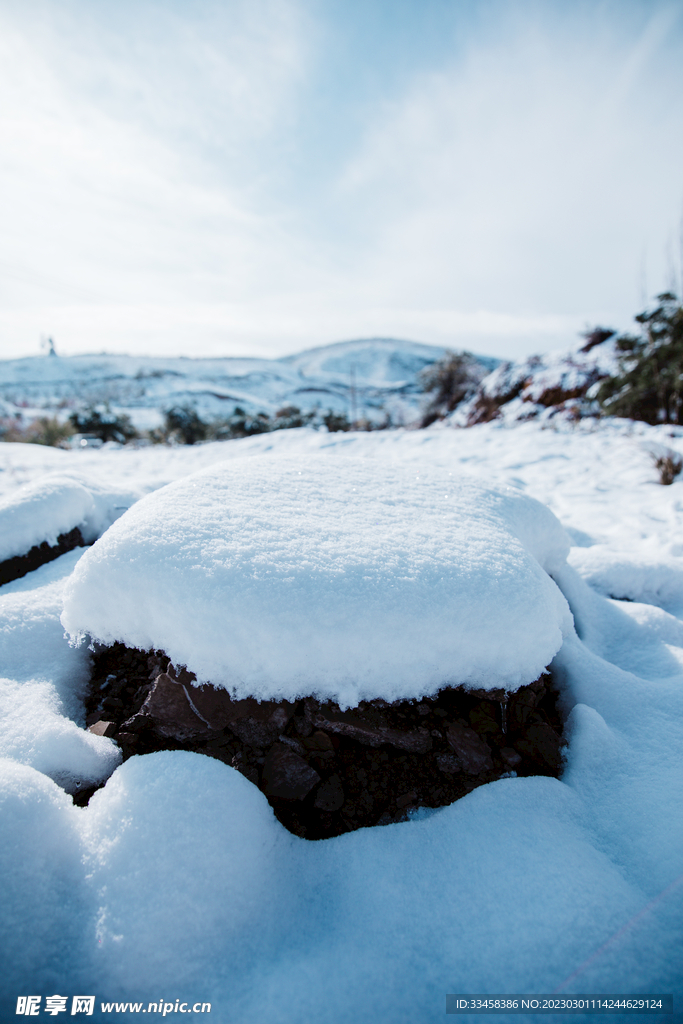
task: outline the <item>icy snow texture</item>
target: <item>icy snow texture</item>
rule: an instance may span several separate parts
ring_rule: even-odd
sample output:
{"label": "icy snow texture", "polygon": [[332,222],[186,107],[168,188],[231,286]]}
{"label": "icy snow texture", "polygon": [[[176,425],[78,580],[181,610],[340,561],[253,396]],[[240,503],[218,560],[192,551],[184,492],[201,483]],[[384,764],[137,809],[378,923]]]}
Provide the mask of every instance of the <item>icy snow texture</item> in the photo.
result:
{"label": "icy snow texture", "polygon": [[[277,823],[260,792],[229,767],[199,755],[171,751],[127,761],[83,810],[35,768],[7,761],[0,765],[0,923],[2,1019],[14,1020],[17,993],[97,993],[96,1021],[101,1000],[209,1000],[213,1018],[233,1024],[257,1019],[279,1024],[374,1024],[388,1020],[432,1024],[443,1020],[445,992],[674,992],[675,1014],[647,1017],[655,1023],[681,1021],[683,920],[683,622],[656,605],[608,600],[588,586],[569,565],[554,573],[574,612],[577,633],[567,637],[553,664],[570,714],[568,762],[562,779],[502,779],[425,818],[312,844],[290,835]],[[494,424],[466,431],[436,430],[335,436],[298,431],[195,449],[60,453],[34,446],[0,445],[1,482],[32,479],[57,462],[145,489],[214,462],[270,450],[273,458],[323,449],[337,467],[354,451],[376,466],[395,462],[420,474],[426,466],[514,483],[547,504],[570,530],[576,552],[603,551],[653,564],[683,562],[683,480],[661,488],[647,450],[656,436],[683,452],[683,442],[647,425],[609,423],[590,433],[542,431],[532,424],[505,431]],[[12,675],[50,680],[59,666],[60,694],[69,690],[69,671],[87,652],[63,646],[65,661],[57,660],[58,630],[42,632],[54,594],[44,586],[76,563],[75,551],[26,579],[0,589],[0,595],[27,595],[25,630],[11,652]],[[538,1016],[498,1016],[499,1024],[538,1024]]]}
{"label": "icy snow texture", "polygon": [[84,555],[66,589],[62,623],[71,634],[88,634],[103,644],[117,640],[142,649],[163,649],[176,663],[188,665],[201,681],[227,686],[239,696],[294,699],[312,693],[350,707],[362,699],[403,699],[433,693],[448,683],[513,690],[539,676],[559,648],[571,621],[565,599],[548,575],[563,564],[570,545],[559,523],[545,507],[517,491],[489,489],[476,480],[426,468],[415,470],[349,458],[335,462],[325,455],[296,458],[258,456],[217,466],[154,493],[129,511]]}
{"label": "icy snow texture", "polygon": [[55,474],[26,485],[0,500],[0,561],[27,553],[32,547],[45,541],[52,546],[56,544],[58,536],[79,527],[86,543],[93,541],[131,504],[139,497],[139,493],[120,492],[95,481],[83,482],[75,475]]}

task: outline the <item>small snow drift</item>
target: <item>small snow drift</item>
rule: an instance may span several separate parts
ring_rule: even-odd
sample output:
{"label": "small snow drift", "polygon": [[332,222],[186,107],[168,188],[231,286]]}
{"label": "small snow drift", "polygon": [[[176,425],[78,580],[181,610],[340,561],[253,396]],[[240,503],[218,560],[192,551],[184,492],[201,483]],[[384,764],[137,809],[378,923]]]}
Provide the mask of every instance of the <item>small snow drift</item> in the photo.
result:
{"label": "small snow drift", "polygon": [[[35,483],[21,488],[0,503],[0,561],[4,562],[16,557],[24,556],[33,548],[45,543],[48,547],[55,548],[59,545],[59,538],[69,534],[76,528],[85,530],[86,524],[94,512],[93,498],[89,490],[79,482],[57,475],[51,475]],[[52,557],[65,552],[60,551]]]}
{"label": "small snow drift", "polygon": [[291,700],[314,696],[350,708],[362,700],[395,701],[429,696],[450,685],[513,691],[538,678],[559,649],[572,620],[567,603],[548,573],[564,565],[569,543],[559,522],[543,505],[509,488],[497,489],[442,471],[330,455],[273,458],[265,455],[232,460],[167,486],[140,501],[108,530],[82,558],[66,588],[62,622],[69,633],[108,645],[118,641],[138,650],[162,649],[176,665],[187,665],[200,683],[228,688],[236,699]]}
{"label": "small snow drift", "polygon": [[73,476],[50,474],[35,482],[20,488],[10,496],[0,501],[0,585],[22,577],[76,547],[91,543],[114,521],[124,508],[138,499],[139,493],[112,491],[106,486],[91,482],[86,483]]}

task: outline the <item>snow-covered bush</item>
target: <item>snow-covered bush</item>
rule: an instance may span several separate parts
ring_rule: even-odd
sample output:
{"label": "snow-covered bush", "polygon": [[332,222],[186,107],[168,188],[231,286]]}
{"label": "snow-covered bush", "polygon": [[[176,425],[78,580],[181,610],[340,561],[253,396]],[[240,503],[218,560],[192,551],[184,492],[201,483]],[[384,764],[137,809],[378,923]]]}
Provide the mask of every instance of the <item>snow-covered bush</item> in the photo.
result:
{"label": "snow-covered bush", "polygon": [[73,412],[69,418],[74,432],[86,435],[93,435],[99,438],[104,442],[114,441],[120,443],[124,443],[138,436],[130,418],[127,414],[114,412],[107,403],[103,405],[90,406],[82,410]]}
{"label": "snow-covered bush", "polygon": [[177,443],[191,445],[207,439],[209,432],[209,426],[200,417],[193,407],[185,405],[173,407],[165,412],[164,430],[162,435],[165,440],[171,439]]}
{"label": "snow-covered bush", "polygon": [[584,345],[570,351],[531,356],[520,363],[505,362],[497,367],[483,379],[472,396],[457,406],[449,421],[456,426],[470,426],[496,419],[512,422],[534,419],[547,420],[559,415],[574,420],[587,415],[595,415],[598,410],[590,390],[615,371],[614,332],[605,328],[597,327],[583,335]]}

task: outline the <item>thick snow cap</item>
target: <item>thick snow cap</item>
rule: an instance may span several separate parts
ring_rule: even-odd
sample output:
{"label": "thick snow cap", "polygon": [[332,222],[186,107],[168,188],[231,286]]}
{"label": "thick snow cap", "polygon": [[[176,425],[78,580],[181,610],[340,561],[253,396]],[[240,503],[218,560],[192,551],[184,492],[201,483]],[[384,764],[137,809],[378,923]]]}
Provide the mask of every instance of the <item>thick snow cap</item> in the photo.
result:
{"label": "thick snow cap", "polygon": [[0,561],[25,554],[34,546],[47,542],[51,546],[56,544],[60,535],[79,527],[84,540],[89,543],[106,530],[122,511],[140,497],[140,491],[135,488],[111,488],[106,481],[88,480],[73,474],[49,474],[34,482],[21,487],[0,501]]}
{"label": "thick snow cap", "polygon": [[232,460],[173,483],[141,500],[110,528],[80,560],[66,589],[62,623],[73,636],[89,636],[108,645],[116,640],[141,649],[162,649],[178,664],[187,665],[201,681],[228,687],[235,696],[279,699],[315,695],[351,707],[362,699],[396,700],[429,695],[449,684],[513,690],[538,677],[559,649],[572,619],[564,597],[548,574],[565,562],[569,541],[555,516],[540,503],[508,488],[496,489],[448,472],[325,454],[298,458],[255,456]]}
{"label": "thick snow cap", "polygon": [[45,542],[55,546],[59,535],[68,532],[77,526],[84,526],[94,513],[94,502],[90,491],[78,481],[55,475],[18,489],[0,502],[0,561],[5,559],[24,554],[34,546]]}

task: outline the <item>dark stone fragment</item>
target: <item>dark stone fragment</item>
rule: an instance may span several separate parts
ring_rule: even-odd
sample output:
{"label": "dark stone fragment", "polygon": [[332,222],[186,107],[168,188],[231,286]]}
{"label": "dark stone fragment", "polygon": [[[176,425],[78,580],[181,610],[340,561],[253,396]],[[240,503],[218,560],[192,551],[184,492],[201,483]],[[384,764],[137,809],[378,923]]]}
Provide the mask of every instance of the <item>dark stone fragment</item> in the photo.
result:
{"label": "dark stone fragment", "polygon": [[494,701],[499,703],[504,701],[506,698],[506,690],[499,688],[490,690],[474,689],[464,691],[470,696],[474,698],[483,699],[489,702]]}
{"label": "dark stone fragment", "polygon": [[191,706],[184,686],[174,680],[167,673],[162,673],[156,679],[139,713],[124,724],[128,730],[135,732],[146,726],[151,724],[158,735],[164,737],[181,741],[193,740],[206,735],[211,731],[209,724],[197,715]]}
{"label": "dark stone fragment", "polygon": [[508,767],[512,769],[517,767],[521,763],[522,759],[519,753],[517,753],[512,747],[503,747],[500,751],[501,758]]}
{"label": "dark stone fragment", "polygon": [[231,765],[257,787],[259,784],[259,771],[257,766],[243,763],[239,757],[240,756],[234,756],[231,762]]}
{"label": "dark stone fragment", "polygon": [[124,707],[124,701],[119,698],[109,696],[104,699],[102,703],[104,708],[116,710]]}
{"label": "dark stone fragment", "polygon": [[227,728],[243,742],[251,746],[265,748],[269,747],[287,727],[294,710],[294,705],[286,701],[279,702],[265,701],[259,702],[252,698],[233,700],[225,689],[217,688],[208,685],[201,687],[192,684],[193,676],[183,682],[189,701],[196,712],[212,730],[217,731]]}
{"label": "dark stone fragment", "polygon": [[343,806],[345,797],[343,787],[339,775],[335,774],[320,784],[315,797],[314,805],[317,809],[328,812],[334,812],[339,810]]}
{"label": "dark stone fragment", "polygon": [[287,736],[283,734],[279,736],[279,741],[287,745],[296,753],[302,757],[306,758],[306,750],[303,744],[298,740],[292,737]]}
{"label": "dark stone fragment", "polygon": [[439,770],[447,774],[454,774],[463,770],[459,759],[455,754],[449,753],[441,753],[436,755],[436,762]]}
{"label": "dark stone fragment", "polygon": [[333,751],[333,744],[329,736],[324,731],[317,731],[303,740],[303,744],[306,749],[313,751]]}
{"label": "dark stone fragment", "polygon": [[508,729],[513,732],[520,729],[524,729],[533,721],[542,719],[535,710],[541,702],[546,691],[542,681],[538,680],[532,684],[522,687],[517,691],[510,695],[507,710],[507,719]]}
{"label": "dark stone fragment", "polygon": [[286,729],[294,707],[287,702],[278,703],[272,702],[260,702],[249,698],[241,701],[234,701],[226,726],[243,742],[253,746],[268,747]]}
{"label": "dark stone fragment", "polygon": [[99,720],[88,726],[88,731],[95,735],[109,737],[113,736],[116,731],[116,724],[110,721]]}
{"label": "dark stone fragment", "polygon": [[552,727],[546,721],[530,725],[524,736],[515,742],[515,747],[521,754],[535,759],[554,771],[558,771],[561,766],[561,739]]}
{"label": "dark stone fragment", "polygon": [[269,796],[287,800],[302,800],[320,780],[320,776],[306,761],[284,744],[276,743],[271,749],[265,761],[263,769],[263,790]]}
{"label": "dark stone fragment", "polygon": [[165,671],[173,680],[187,686],[193,686],[196,682],[196,675],[193,673],[188,671],[185,666],[180,666],[176,668],[173,663],[169,662]]}
{"label": "dark stone fragment", "polygon": [[123,731],[116,734],[116,741],[121,746],[125,753],[128,749],[136,747],[138,743],[138,734],[130,732]]}
{"label": "dark stone fragment", "polygon": [[448,742],[455,753],[461,765],[461,770],[469,774],[474,775],[493,770],[493,765],[490,749],[484,741],[471,729],[456,722],[449,725],[447,731]]}
{"label": "dark stone fragment", "polygon": [[414,789],[400,796],[396,799],[396,803],[397,807],[402,808],[414,803],[417,799],[417,793]]}
{"label": "dark stone fragment", "polygon": [[494,735],[502,731],[499,722],[500,706],[489,700],[482,700],[477,702],[470,711],[469,716],[469,720],[472,726],[477,733],[487,735]]}
{"label": "dark stone fragment", "polygon": [[308,722],[304,716],[296,715],[293,719],[294,726],[301,737],[309,737],[313,731],[312,725]]}
{"label": "dark stone fragment", "polygon": [[[322,730],[353,739],[365,746],[376,747],[387,744],[404,751],[416,753],[426,753],[432,748],[432,740],[428,729],[421,727],[405,731],[389,727],[382,711],[375,708],[366,706],[356,709],[352,712],[342,712],[328,705],[310,706],[310,714],[313,725]],[[309,701],[305,703],[309,711]]]}

